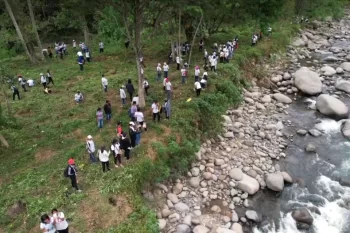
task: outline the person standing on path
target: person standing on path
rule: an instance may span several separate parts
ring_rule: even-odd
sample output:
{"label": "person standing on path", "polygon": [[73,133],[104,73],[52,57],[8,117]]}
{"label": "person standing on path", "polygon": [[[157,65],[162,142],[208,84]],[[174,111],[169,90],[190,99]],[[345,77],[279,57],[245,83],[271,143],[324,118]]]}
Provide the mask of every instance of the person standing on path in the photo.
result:
{"label": "person standing on path", "polygon": [[86,145],[86,149],[89,154],[90,161],[93,163],[97,162],[97,160],[95,156],[95,144],[93,140],[93,137],[90,135],[87,136]]}
{"label": "person standing on path", "polygon": [[21,74],[19,74],[18,77],[18,81],[19,83],[22,87],[25,93],[26,91],[27,93],[26,87],[26,83],[27,83],[25,79],[23,78]]}
{"label": "person standing on path", "polygon": [[72,159],[72,158],[68,160],[68,172],[67,172],[70,179],[71,179],[71,183],[72,187],[76,189],[78,192],[82,192],[81,191],[78,187],[77,174],[77,170],[74,159]]}
{"label": "person standing on path", "polygon": [[80,71],[83,71],[84,69],[84,65],[85,61],[84,56],[79,56],[78,58],[78,62],[80,69]]}
{"label": "person standing on path", "polygon": [[198,81],[199,80],[200,70],[199,66],[196,66],[195,69],[195,81]]}
{"label": "person standing on path", "polygon": [[104,110],[106,117],[106,122],[109,123],[111,119],[112,109],[111,104],[109,100],[106,100],[106,102],[104,106]]}
{"label": "person standing on path", "polygon": [[173,89],[172,86],[171,81],[170,83],[169,79],[166,79],[165,87],[167,95],[167,99],[170,100],[171,98]]}
{"label": "person standing on path", "polygon": [[104,120],[103,112],[101,108],[98,108],[96,114],[97,124],[100,132],[102,132],[103,124],[103,118]]}
{"label": "person standing on path", "polygon": [[13,85],[12,84],[11,89],[13,93],[13,102],[15,99],[16,94],[18,98],[19,101],[20,99],[20,97],[18,88],[15,86]]}
{"label": "person standing on path", "polygon": [[144,115],[141,111],[141,108],[139,107],[137,107],[137,110],[134,114],[134,118],[136,119],[137,123],[141,125],[142,126],[143,126],[144,120]]}
{"label": "person standing on path", "polygon": [[162,70],[161,65],[159,62],[156,69],[157,73],[157,77],[156,80],[158,83],[161,79],[161,74]]}
{"label": "person standing on path", "polygon": [[115,167],[118,168],[118,163],[119,161],[119,166],[122,167],[123,167],[121,160],[120,145],[119,140],[115,138],[114,138],[111,145],[111,150],[113,154],[114,158]]}
{"label": "person standing on path", "polygon": [[102,164],[102,168],[103,172],[108,171],[110,170],[109,163],[109,159],[110,151],[107,152],[106,148],[105,150],[105,146],[101,146],[100,150],[98,150],[98,157]]}
{"label": "person standing on path", "polygon": [[200,96],[201,89],[201,85],[199,81],[197,80],[194,85],[195,87],[197,97]]}
{"label": "person standing on path", "polygon": [[107,92],[108,84],[108,82],[107,77],[106,79],[103,73],[102,76],[101,81],[104,92]]}
{"label": "person standing on path", "polygon": [[72,46],[75,51],[76,49],[76,45],[77,45],[75,40],[73,40]]}
{"label": "person standing on path", "polygon": [[129,121],[129,135],[131,143],[131,148],[134,148],[136,145],[136,134],[135,123],[131,121],[130,123]]}
{"label": "person standing on path", "polygon": [[164,111],[164,114],[166,119],[169,120],[170,116],[170,100],[166,99],[165,98],[163,107]]}
{"label": "person standing on path", "polygon": [[204,43],[202,38],[199,43],[199,52],[202,52],[203,51]]}
{"label": "person standing on path", "polygon": [[132,101],[133,95],[133,94],[135,91],[134,87],[131,81],[131,79],[128,79],[128,81],[126,85],[127,93],[128,91],[129,95],[130,101]]}
{"label": "person standing on path", "polygon": [[120,139],[121,138],[123,133],[122,126],[122,122],[120,121],[118,121],[116,131],[117,131],[117,135]]}
{"label": "person standing on path", "polygon": [[120,145],[120,149],[124,150],[124,155],[128,161],[130,159],[130,155],[131,145],[130,140],[127,138],[125,133],[123,133],[122,138]]}
{"label": "person standing on path", "polygon": [[183,68],[182,66],[181,72],[182,84],[185,84],[186,83],[187,75],[187,71],[184,66]]}
{"label": "person standing on path", "polygon": [[158,118],[158,122],[160,122],[160,106],[157,100],[155,100],[152,105],[151,108],[152,108],[153,118],[153,122],[157,121],[156,120],[156,118]]}
{"label": "person standing on path", "polygon": [[124,88],[125,90],[125,86],[123,85],[121,86],[119,92],[120,90],[120,97],[122,101],[122,106],[123,108],[126,104],[126,94]]}
{"label": "person standing on path", "polygon": [[164,62],[163,69],[164,74],[164,78],[168,78],[169,67],[166,62]]}
{"label": "person standing on path", "polygon": [[104,52],[104,44],[101,40],[99,43],[99,52],[102,53]]}
{"label": "person standing on path", "polygon": [[176,57],[177,70],[180,70],[180,66],[181,60],[179,56]]}
{"label": "person standing on path", "polygon": [[48,81],[47,84],[48,86],[51,82],[54,86],[54,83],[53,78],[49,69],[47,71],[47,77]]}
{"label": "person standing on path", "polygon": [[43,73],[40,73],[40,78],[42,86],[43,84],[44,90],[46,88],[47,84],[47,80],[45,76],[44,77]]}
{"label": "person standing on path", "polygon": [[63,212],[59,212],[56,208],[54,210],[53,208],[51,212],[55,227],[56,226],[57,233],[69,233],[69,227],[68,223],[65,218],[65,216]]}
{"label": "person standing on path", "polygon": [[148,95],[149,84],[147,78],[145,78],[143,82],[143,85],[146,96]]}

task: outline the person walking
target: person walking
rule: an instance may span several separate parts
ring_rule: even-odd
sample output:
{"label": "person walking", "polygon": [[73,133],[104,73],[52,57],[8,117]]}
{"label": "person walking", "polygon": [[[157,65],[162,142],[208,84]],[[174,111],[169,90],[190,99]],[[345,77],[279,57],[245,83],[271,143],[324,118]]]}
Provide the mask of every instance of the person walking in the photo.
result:
{"label": "person walking", "polygon": [[101,81],[104,92],[107,92],[108,84],[108,82],[107,77],[106,79],[103,73],[102,76]]}
{"label": "person walking", "polygon": [[93,140],[93,137],[90,135],[87,136],[86,145],[86,149],[89,155],[90,161],[93,163],[97,162],[97,160],[95,156],[95,144]]}
{"label": "person walking", "polygon": [[106,100],[106,102],[104,106],[104,110],[106,117],[106,122],[109,123],[111,119],[112,109],[111,104],[109,100]]}
{"label": "person walking", "polygon": [[143,82],[143,86],[146,96],[148,95],[149,83],[146,77]]}
{"label": "person walking", "polygon": [[81,191],[78,187],[77,174],[77,170],[74,159],[73,160],[72,158],[68,160],[67,174],[70,179],[71,179],[71,183],[72,187],[76,189],[78,192],[82,192]]}
{"label": "person walking", "polygon": [[164,78],[167,78],[168,77],[169,67],[166,62],[164,62],[163,69],[164,74]]}
{"label": "person walking", "polygon": [[165,87],[167,95],[167,99],[170,100],[171,98],[172,92],[173,90],[172,85],[168,78],[166,80]]}
{"label": "person walking", "polygon": [[163,106],[165,118],[169,120],[170,116],[170,101],[167,99],[164,100],[164,104]]}
{"label": "person walking", "polygon": [[101,132],[102,132],[103,124],[103,118],[104,120],[103,112],[101,108],[98,108],[96,114],[97,124],[100,131]]}
{"label": "person walking", "polygon": [[13,93],[13,102],[15,99],[16,94],[18,98],[19,101],[20,99],[19,91],[17,87],[13,85],[11,85],[11,89]]}
{"label": "person walking", "polygon": [[123,167],[122,161],[121,161],[120,144],[118,139],[114,138],[111,145],[111,150],[113,154],[114,158],[115,167],[118,168],[118,163],[119,161],[119,166],[122,167]]}
{"label": "person walking", "polygon": [[198,81],[199,80],[200,70],[199,66],[196,66],[195,69],[195,81]]}
{"label": "person walking", "polygon": [[48,81],[47,84],[48,86],[51,82],[54,86],[54,83],[53,78],[49,69],[47,71],[47,77]]}
{"label": "person walking", "polygon": [[199,81],[197,80],[194,85],[195,87],[197,97],[200,96],[201,89],[201,85]]}
{"label": "person walking", "polygon": [[130,123],[129,121],[129,135],[131,143],[131,147],[134,148],[136,144],[136,133],[135,124],[132,120]]}
{"label": "person walking", "polygon": [[99,43],[99,52],[102,53],[104,52],[104,44],[101,40]]}
{"label": "person walking", "polygon": [[43,73],[40,73],[40,78],[42,86],[43,84],[44,90],[46,88],[47,84],[47,80],[45,76],[44,77]]}
{"label": "person walking", "polygon": [[157,121],[156,120],[156,118],[158,118],[158,122],[160,122],[160,106],[157,100],[155,100],[152,105],[151,108],[152,108],[153,118],[153,122]]}
{"label": "person walking", "polygon": [[133,100],[132,105],[130,108],[129,116],[131,121],[134,121],[135,119],[134,113],[135,114],[137,110],[137,104],[135,100],[134,102]]}
{"label": "person walking", "polygon": [[22,87],[25,93],[26,91],[27,93],[26,86],[27,81],[23,78],[21,74],[19,74],[18,77],[18,81],[19,83]]}
{"label": "person walking", "polygon": [[187,69],[184,68],[186,67],[182,67],[181,72],[182,84],[185,84],[186,83],[187,75]]}
{"label": "person walking", "polygon": [[199,52],[202,52],[203,51],[204,43],[202,38],[199,43]]}
{"label": "person walking", "polygon": [[90,50],[87,49],[85,53],[85,55],[87,62],[91,62],[91,55]]}
{"label": "person walking", "polygon": [[76,45],[77,45],[75,40],[72,41],[72,46],[75,51],[76,49]]}
{"label": "person walking", "polygon": [[180,70],[180,66],[181,60],[179,56],[176,57],[177,70]]}
{"label": "person walking", "polygon": [[120,121],[118,121],[116,129],[117,133],[117,135],[120,139],[122,137],[123,131],[122,126],[122,122]]}
{"label": "person walking", "polygon": [[134,114],[134,118],[136,119],[137,123],[141,125],[142,126],[143,126],[144,120],[144,115],[141,111],[141,108],[139,107],[137,107],[137,110]]}
{"label": "person walking", "polygon": [[161,79],[161,74],[162,70],[161,65],[159,62],[156,69],[157,73],[157,77],[156,80],[158,83]]}
{"label": "person walking", "polygon": [[130,101],[132,101],[133,95],[133,94],[135,91],[134,87],[131,81],[131,79],[128,79],[128,81],[126,85],[127,93],[128,91],[129,95]]}
{"label": "person walking", "polygon": [[41,217],[40,228],[41,231],[45,233],[56,233],[56,228],[54,224],[54,219],[49,217],[47,214],[43,214]]}
{"label": "person walking", "polygon": [[107,152],[106,148],[105,150],[105,146],[101,146],[100,150],[98,150],[98,157],[102,164],[102,168],[103,172],[108,171],[110,170],[109,163],[109,159],[110,151]]}
{"label": "person walking", "polygon": [[69,225],[67,221],[66,220],[65,216],[63,212],[59,212],[55,207],[51,212],[54,224],[58,233],[69,233]]}
{"label": "person walking", "polygon": [[134,127],[136,127],[135,142],[135,145],[139,145],[141,140],[142,129],[142,125],[138,124]]}
{"label": "person walking", "polygon": [[123,85],[121,86],[119,92],[120,90],[120,97],[122,101],[122,106],[123,108],[126,104],[126,94],[124,88],[125,90],[125,86]]}
{"label": "person walking", "polygon": [[79,68],[80,66],[80,71],[83,71],[84,69],[84,65],[85,61],[84,56],[80,56],[79,54],[78,60]]}
{"label": "person walking", "polygon": [[120,143],[120,149],[124,150],[124,155],[128,161],[130,159],[130,155],[131,145],[130,140],[127,138],[125,133],[123,133],[121,142]]}

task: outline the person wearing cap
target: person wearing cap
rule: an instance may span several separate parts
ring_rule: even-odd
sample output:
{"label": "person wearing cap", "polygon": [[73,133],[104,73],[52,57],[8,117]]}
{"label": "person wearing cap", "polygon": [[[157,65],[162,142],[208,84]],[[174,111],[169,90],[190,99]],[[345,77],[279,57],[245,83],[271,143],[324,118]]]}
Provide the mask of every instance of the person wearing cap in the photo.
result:
{"label": "person wearing cap", "polygon": [[26,87],[26,83],[27,83],[25,79],[23,78],[21,74],[19,74],[18,77],[18,81],[19,83],[22,87],[25,93],[26,91],[27,93]]}
{"label": "person wearing cap", "polygon": [[80,103],[82,103],[84,99],[82,93],[80,91],[76,91],[78,92],[76,93],[74,98],[77,104]]}
{"label": "person wearing cap", "polygon": [[167,94],[167,99],[169,100],[171,99],[172,89],[172,85],[168,78],[167,77],[165,85],[165,89]]}
{"label": "person wearing cap", "polygon": [[96,118],[98,127],[100,131],[101,132],[102,132],[103,124],[103,120],[104,118],[102,109],[99,107],[96,112]]}
{"label": "person wearing cap", "polygon": [[102,164],[102,169],[104,173],[107,169],[108,171],[110,170],[109,163],[109,159],[110,151],[107,152],[106,148],[105,150],[105,146],[101,146],[100,150],[98,150],[98,157]]}
{"label": "person wearing cap", "polygon": [[165,61],[163,67],[164,77],[167,78],[168,77],[169,67]]}
{"label": "person wearing cap", "polygon": [[161,75],[162,71],[161,65],[159,62],[156,69],[157,73],[156,80],[158,83],[161,79]]}
{"label": "person wearing cap", "polygon": [[82,54],[78,54],[79,58],[78,56],[78,64],[80,68],[80,71],[83,71],[84,69],[84,65],[85,61],[84,56],[79,56],[83,54],[80,52],[80,53]]}
{"label": "person wearing cap", "polygon": [[95,144],[93,140],[93,137],[90,135],[87,136],[86,145],[86,149],[89,154],[90,161],[93,163],[97,162],[97,160],[95,156]]}
{"label": "person wearing cap", "polygon": [[125,86],[123,85],[121,86],[119,92],[120,90],[120,97],[122,101],[122,106],[123,108],[126,104],[126,94],[124,88],[125,90]]}
{"label": "person wearing cap", "polygon": [[199,80],[200,70],[199,66],[196,66],[195,69],[195,81],[198,81]]}
{"label": "person wearing cap", "polygon": [[44,77],[43,73],[40,73],[40,78],[42,86],[43,84],[44,90],[46,88],[47,84],[47,80],[45,76]]}
{"label": "person wearing cap", "polygon": [[129,121],[129,135],[131,143],[131,147],[134,148],[136,144],[136,132],[137,134],[135,127],[135,123],[131,121],[130,123]]}
{"label": "person wearing cap", "polygon": [[75,188],[78,192],[82,192],[81,191],[78,187],[77,176],[77,170],[74,159],[72,159],[72,158],[68,160],[68,175],[71,180],[71,184],[73,188]]}
{"label": "person wearing cap", "polygon": [[101,81],[104,92],[107,92],[108,85],[108,81],[106,77],[105,77],[103,73],[102,76]]}
{"label": "person wearing cap", "polygon": [[118,168],[118,163],[119,161],[119,166],[123,167],[121,160],[120,146],[119,139],[115,138],[114,138],[111,145],[111,150],[113,154],[114,158],[115,167]]}
{"label": "person wearing cap", "polygon": [[120,149],[124,150],[124,155],[128,161],[130,159],[130,155],[131,145],[130,141],[127,137],[125,133],[123,133],[122,136],[120,144]]}
{"label": "person wearing cap", "polygon": [[156,118],[158,118],[158,122],[160,122],[160,106],[157,100],[155,100],[152,105],[151,108],[152,108],[153,118],[153,122],[157,121],[156,120]]}
{"label": "person wearing cap", "polygon": [[135,91],[134,87],[131,81],[131,79],[128,79],[128,81],[126,85],[127,92],[129,93],[130,100],[131,102],[133,98],[133,94]]}

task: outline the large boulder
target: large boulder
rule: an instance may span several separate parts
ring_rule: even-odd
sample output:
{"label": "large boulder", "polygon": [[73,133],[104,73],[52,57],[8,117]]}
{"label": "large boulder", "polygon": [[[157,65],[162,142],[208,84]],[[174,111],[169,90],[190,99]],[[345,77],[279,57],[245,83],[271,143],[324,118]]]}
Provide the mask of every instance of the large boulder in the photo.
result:
{"label": "large boulder", "polygon": [[274,191],[278,191],[278,192],[283,190],[284,186],[284,179],[282,175],[283,174],[277,173],[274,173],[266,175],[266,177],[265,181],[268,188]]}
{"label": "large boulder", "polygon": [[350,140],[350,120],[346,120],[342,123],[341,130],[341,131],[344,137]]}
{"label": "large boulder", "polygon": [[326,65],[327,66],[322,67],[321,70],[325,76],[331,76],[337,73],[335,69],[331,67]]}
{"label": "large boulder", "polygon": [[335,88],[338,90],[345,91],[343,92],[350,93],[350,83],[349,81],[341,80],[343,79],[339,80],[336,83]]}
{"label": "large boulder", "polygon": [[323,114],[336,119],[344,119],[348,117],[348,108],[343,102],[336,98],[327,94],[322,94],[317,98],[316,103],[316,108]]}
{"label": "large boulder", "polygon": [[246,192],[250,195],[252,195],[256,193],[259,189],[260,187],[259,182],[255,179],[245,174],[243,174],[243,176],[242,180],[238,181],[237,184],[237,188],[241,189],[242,191]]}
{"label": "large boulder", "polygon": [[287,104],[292,103],[292,100],[287,96],[283,94],[279,93],[275,93],[274,95],[273,93],[273,98],[278,102]]}
{"label": "large boulder", "polygon": [[314,219],[313,218],[310,212],[307,208],[301,208],[296,210],[295,209],[292,213],[292,216],[296,222],[300,223],[304,223],[310,225],[312,225]]}
{"label": "large boulder", "polygon": [[350,71],[350,62],[344,62],[341,64],[341,68],[346,71]]}
{"label": "large boulder", "polygon": [[296,87],[301,91],[306,94],[310,95],[314,95],[318,94],[322,92],[322,83],[320,78],[318,74],[312,71],[308,68],[307,67],[303,67],[301,68],[295,72],[294,78],[295,78],[294,82]]}

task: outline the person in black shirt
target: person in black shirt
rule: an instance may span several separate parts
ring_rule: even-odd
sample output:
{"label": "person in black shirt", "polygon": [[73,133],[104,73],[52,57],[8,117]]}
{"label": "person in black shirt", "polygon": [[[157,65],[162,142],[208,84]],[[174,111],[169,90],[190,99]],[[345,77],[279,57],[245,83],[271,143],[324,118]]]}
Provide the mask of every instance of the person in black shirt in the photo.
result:
{"label": "person in black shirt", "polygon": [[120,144],[120,149],[124,150],[124,153],[127,160],[131,159],[130,158],[130,154],[131,146],[130,140],[127,138],[125,132],[122,136],[122,138]]}
{"label": "person in black shirt", "polygon": [[69,159],[68,162],[68,175],[71,180],[72,187],[76,189],[79,193],[80,192],[82,191],[78,188],[77,175],[77,169],[75,163],[76,162],[72,159]]}
{"label": "person in black shirt", "polygon": [[125,85],[128,93],[129,93],[130,101],[132,101],[134,91],[135,91],[134,87],[131,81],[131,79],[128,79],[128,83]]}
{"label": "person in black shirt", "polygon": [[17,95],[19,101],[20,99],[20,97],[18,88],[13,85],[12,84],[11,89],[13,92],[13,100],[15,100],[15,96]]}
{"label": "person in black shirt", "polygon": [[129,134],[131,142],[131,146],[132,148],[135,147],[136,143],[136,132],[137,134],[135,127],[135,123],[131,121],[129,124]]}
{"label": "person in black shirt", "polygon": [[111,119],[112,110],[110,101],[108,100],[106,100],[106,102],[104,106],[104,111],[106,115],[106,119],[107,123],[109,123]]}

